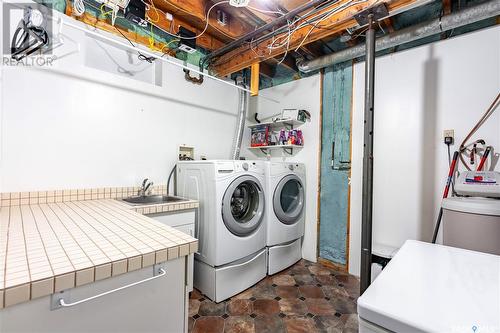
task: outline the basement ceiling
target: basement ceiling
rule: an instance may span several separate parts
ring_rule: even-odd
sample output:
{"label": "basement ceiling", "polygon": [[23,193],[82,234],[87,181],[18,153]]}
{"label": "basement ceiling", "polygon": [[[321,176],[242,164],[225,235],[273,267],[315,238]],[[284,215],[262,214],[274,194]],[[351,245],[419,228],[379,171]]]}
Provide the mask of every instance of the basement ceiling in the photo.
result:
{"label": "basement ceiling", "polygon": [[[361,0],[313,1],[316,5],[295,15],[249,39],[242,40],[236,47],[215,57],[207,56],[229,44],[297,9],[311,2],[306,0],[251,0],[247,7],[233,7],[226,1],[194,0],[141,0],[146,6],[146,15],[147,27],[141,27],[119,16],[112,26],[111,19],[101,3],[94,0],[84,0],[86,11],[84,15],[75,17],[71,0],[59,0],[65,4],[64,12],[86,23],[119,35],[125,36],[132,41],[146,45],[153,49],[207,68],[216,75],[225,76],[236,73],[247,72],[252,63],[260,62],[260,83],[261,88],[278,84],[306,76],[297,69],[297,61],[308,60],[345,49],[364,42],[365,27],[358,24],[353,16],[359,12],[377,5],[384,4],[391,15],[379,21],[376,27],[379,37],[409,26],[446,15],[486,1],[479,0]],[[500,23],[498,16],[382,52],[387,53],[399,51],[407,48],[456,36],[460,34]],[[187,54],[179,49],[179,30],[181,26],[199,36],[196,40],[197,53]]]}

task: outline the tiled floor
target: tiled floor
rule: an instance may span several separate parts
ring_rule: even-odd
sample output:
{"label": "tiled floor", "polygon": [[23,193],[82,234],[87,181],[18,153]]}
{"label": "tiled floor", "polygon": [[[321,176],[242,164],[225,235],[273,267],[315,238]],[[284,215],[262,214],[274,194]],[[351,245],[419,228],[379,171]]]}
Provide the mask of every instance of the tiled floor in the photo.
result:
{"label": "tiled floor", "polygon": [[226,301],[217,304],[207,299],[196,290],[192,292],[189,307],[189,332],[198,333],[283,333],[348,332],[358,332],[358,326],[356,307],[356,300],[359,295],[359,282],[357,278],[311,262],[302,260],[289,269],[272,276],[266,278],[253,287]]}

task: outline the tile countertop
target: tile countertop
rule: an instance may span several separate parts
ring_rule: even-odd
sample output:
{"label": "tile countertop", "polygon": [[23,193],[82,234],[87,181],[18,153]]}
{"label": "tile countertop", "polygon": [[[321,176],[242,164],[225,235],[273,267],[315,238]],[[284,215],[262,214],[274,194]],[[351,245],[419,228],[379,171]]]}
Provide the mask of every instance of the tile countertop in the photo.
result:
{"label": "tile countertop", "polygon": [[197,251],[198,243],[196,239],[141,214],[146,214],[196,208],[199,203],[191,201],[145,206],[133,206],[114,199],[82,200],[56,200],[51,201],[16,205],[4,205],[0,209],[0,309],[5,307],[64,290],[128,272],[193,253]]}

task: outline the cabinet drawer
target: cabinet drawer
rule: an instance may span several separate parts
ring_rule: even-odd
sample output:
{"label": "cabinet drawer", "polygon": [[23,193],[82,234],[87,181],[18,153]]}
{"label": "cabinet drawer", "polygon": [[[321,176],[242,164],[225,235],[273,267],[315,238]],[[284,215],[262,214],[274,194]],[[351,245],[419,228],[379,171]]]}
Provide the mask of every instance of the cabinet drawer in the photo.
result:
{"label": "cabinet drawer", "polygon": [[[148,214],[147,216],[165,224],[169,226],[174,227],[190,224],[195,224],[196,215],[195,210],[188,210],[190,211],[172,212],[166,213]],[[193,236],[195,235],[190,235]]]}

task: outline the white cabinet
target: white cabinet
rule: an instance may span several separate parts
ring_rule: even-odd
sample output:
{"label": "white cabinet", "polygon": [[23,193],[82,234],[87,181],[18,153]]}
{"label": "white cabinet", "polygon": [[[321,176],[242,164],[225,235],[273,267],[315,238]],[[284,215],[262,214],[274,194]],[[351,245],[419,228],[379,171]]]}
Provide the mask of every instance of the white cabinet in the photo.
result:
{"label": "white cabinet", "polygon": [[[178,212],[166,212],[154,214],[149,214],[147,216],[172,227],[193,237],[196,237],[195,227],[196,217],[196,210],[192,209]],[[186,279],[187,291],[190,292],[193,290],[193,281],[194,259],[194,254],[190,254],[187,259],[186,264],[187,262]]]}
{"label": "white cabinet", "polygon": [[[185,290],[185,256],[162,264],[166,274],[155,279],[93,299],[88,300],[70,307],[60,308],[51,310],[52,304],[57,302],[62,295],[56,294],[39,298],[5,308],[0,311],[0,332],[145,332],[143,331],[174,333],[187,332],[186,320],[187,316],[186,308],[188,301]],[[151,266],[145,268],[67,290],[63,293],[65,300],[69,303],[78,302],[109,291],[153,277],[155,269]]]}

